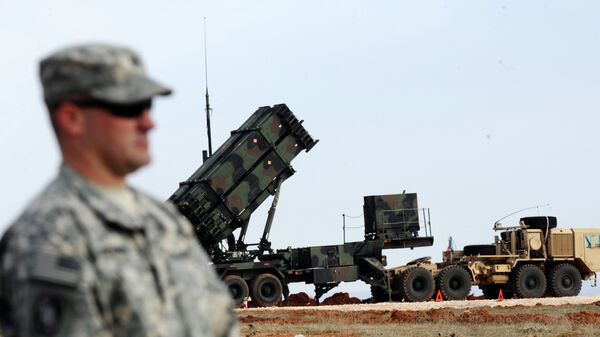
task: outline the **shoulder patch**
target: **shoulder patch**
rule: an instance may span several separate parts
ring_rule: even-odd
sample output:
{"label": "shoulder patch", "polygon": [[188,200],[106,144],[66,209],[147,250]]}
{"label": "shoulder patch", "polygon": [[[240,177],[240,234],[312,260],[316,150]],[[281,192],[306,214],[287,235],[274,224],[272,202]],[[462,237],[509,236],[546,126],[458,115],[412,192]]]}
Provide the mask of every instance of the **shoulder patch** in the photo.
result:
{"label": "shoulder patch", "polygon": [[69,256],[49,254],[47,253],[38,253],[35,258],[32,268],[30,272],[30,277],[35,280],[54,283],[65,286],[72,287],[76,287],[80,281],[82,272],[80,263],[74,258]]}

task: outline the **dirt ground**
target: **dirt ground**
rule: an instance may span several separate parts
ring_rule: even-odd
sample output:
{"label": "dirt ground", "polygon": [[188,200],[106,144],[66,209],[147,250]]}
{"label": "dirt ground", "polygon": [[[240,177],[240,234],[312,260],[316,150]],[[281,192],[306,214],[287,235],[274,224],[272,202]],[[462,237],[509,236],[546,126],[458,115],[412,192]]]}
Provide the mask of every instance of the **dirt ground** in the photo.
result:
{"label": "dirt ground", "polygon": [[[384,336],[434,336],[438,337],[479,336],[600,336],[600,297],[590,297],[547,298],[539,299],[513,299],[500,302],[495,300],[481,300],[415,303],[393,303],[330,305],[312,303],[307,306],[243,309],[237,310],[242,326],[242,336],[266,337],[305,336],[333,337]],[[344,302],[348,303],[357,302],[345,293],[332,295],[331,303]],[[311,298],[299,298],[300,302]]]}

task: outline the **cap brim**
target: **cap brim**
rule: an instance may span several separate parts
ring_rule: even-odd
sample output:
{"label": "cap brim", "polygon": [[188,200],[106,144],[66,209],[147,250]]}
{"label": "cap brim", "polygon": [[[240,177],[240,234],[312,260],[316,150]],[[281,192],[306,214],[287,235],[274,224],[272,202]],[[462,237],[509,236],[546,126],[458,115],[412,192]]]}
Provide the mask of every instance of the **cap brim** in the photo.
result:
{"label": "cap brim", "polygon": [[113,86],[93,89],[89,93],[93,98],[116,104],[132,104],[151,99],[155,96],[164,96],[172,94],[172,90],[147,77],[142,75],[130,76],[129,78],[122,82]]}

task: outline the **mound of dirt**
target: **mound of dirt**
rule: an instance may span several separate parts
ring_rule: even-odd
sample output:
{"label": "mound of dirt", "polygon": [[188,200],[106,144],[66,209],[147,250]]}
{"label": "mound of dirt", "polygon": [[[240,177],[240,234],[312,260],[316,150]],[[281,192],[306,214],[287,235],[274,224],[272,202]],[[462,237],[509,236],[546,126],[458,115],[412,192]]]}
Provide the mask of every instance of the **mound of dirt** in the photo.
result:
{"label": "mound of dirt", "polygon": [[289,295],[288,300],[288,306],[316,306],[317,304],[315,300],[311,298],[304,292],[299,292],[301,293],[293,294]]}
{"label": "mound of dirt", "polygon": [[350,297],[348,293],[344,292],[340,293],[337,293],[326,299],[320,304],[323,305],[334,305],[355,304],[361,304],[362,302],[361,300],[355,297]]}

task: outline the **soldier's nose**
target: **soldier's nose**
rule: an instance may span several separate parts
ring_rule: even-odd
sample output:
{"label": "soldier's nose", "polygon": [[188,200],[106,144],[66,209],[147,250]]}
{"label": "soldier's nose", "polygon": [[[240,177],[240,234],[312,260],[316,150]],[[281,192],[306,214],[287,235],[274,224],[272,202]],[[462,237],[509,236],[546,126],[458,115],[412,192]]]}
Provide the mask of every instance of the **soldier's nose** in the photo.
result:
{"label": "soldier's nose", "polygon": [[139,117],[138,121],[138,125],[140,130],[146,132],[154,128],[155,124],[150,114],[150,110],[146,109],[143,114]]}

